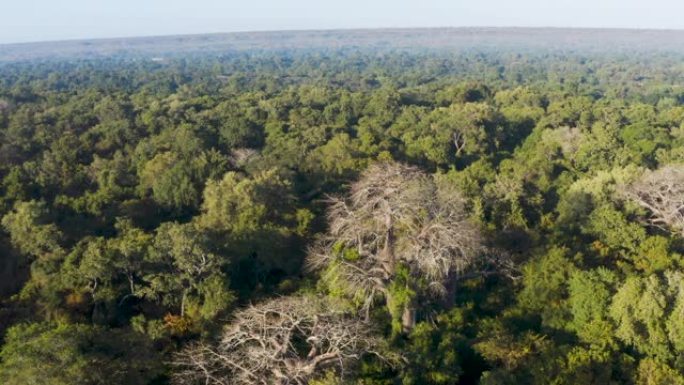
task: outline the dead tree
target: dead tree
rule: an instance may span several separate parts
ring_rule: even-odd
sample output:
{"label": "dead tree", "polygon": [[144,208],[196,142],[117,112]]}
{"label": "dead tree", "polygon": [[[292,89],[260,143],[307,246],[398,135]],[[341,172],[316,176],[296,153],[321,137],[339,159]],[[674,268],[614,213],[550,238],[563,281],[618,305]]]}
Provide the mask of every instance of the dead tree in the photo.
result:
{"label": "dead tree", "polygon": [[226,329],[220,342],[215,346],[204,344],[195,344],[178,353],[172,364],[175,368],[173,379],[175,384],[232,385],[304,385],[322,371],[335,370],[342,376],[353,361],[358,360],[364,354],[371,353],[377,342],[367,325],[358,319],[333,310],[334,306],[322,299],[307,297],[282,297],[248,308],[237,313],[232,324]]}
{"label": "dead tree", "polygon": [[232,165],[232,166],[240,168],[245,166],[248,163],[255,158],[259,156],[259,151],[254,149],[248,148],[238,148],[231,151],[230,157],[229,159]]}
{"label": "dead tree", "polygon": [[[396,316],[397,301],[391,288],[396,287],[397,277],[407,271],[410,278],[405,282],[407,292],[424,292],[443,293],[447,280],[457,277],[471,265],[482,249],[480,231],[467,219],[461,194],[454,187],[442,183],[412,167],[398,163],[384,162],[370,166],[352,187],[348,197],[331,199],[328,215],[329,231],[311,251],[307,262],[312,269],[323,271],[324,279],[339,283],[354,297],[363,299],[366,314],[376,298],[383,297],[391,313]],[[404,331],[412,329],[416,320],[416,295],[401,304],[401,324]]]}
{"label": "dead tree", "polygon": [[674,165],[669,165],[653,171],[647,171],[636,181],[623,187],[621,193],[626,197],[646,209],[649,213],[648,223],[653,226],[680,235],[684,235],[684,166]]}
{"label": "dead tree", "polygon": [[456,152],[456,156],[459,156],[464,149],[466,145],[466,140],[465,136],[462,131],[453,131],[452,137],[453,143],[455,147]]}

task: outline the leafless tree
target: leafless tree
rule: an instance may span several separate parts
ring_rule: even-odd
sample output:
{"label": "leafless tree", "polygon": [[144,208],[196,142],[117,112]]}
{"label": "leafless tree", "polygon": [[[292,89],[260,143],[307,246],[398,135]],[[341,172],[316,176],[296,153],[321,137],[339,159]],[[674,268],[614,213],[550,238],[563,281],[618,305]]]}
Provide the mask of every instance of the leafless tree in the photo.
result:
{"label": "leafless tree", "polygon": [[238,167],[244,167],[248,163],[255,158],[259,156],[259,151],[255,149],[247,148],[238,148],[232,150],[230,156],[230,160],[233,166]]}
{"label": "leafless tree", "polygon": [[456,151],[456,156],[459,156],[460,154],[464,149],[466,145],[466,139],[462,131],[457,130],[453,132],[452,137],[453,141]]}
{"label": "leafless tree", "polygon": [[576,155],[582,144],[584,136],[581,129],[577,127],[562,126],[557,128],[544,130],[542,133],[542,140],[548,143],[554,143],[558,145],[564,157],[572,162],[575,160]]}
{"label": "leafless tree", "polygon": [[310,297],[299,296],[277,298],[261,304],[247,308],[237,313],[217,346],[195,344],[177,354],[173,364],[175,368],[173,380],[176,384],[233,385],[303,385],[323,371],[336,369],[342,376],[351,363],[367,353],[372,353],[377,342],[367,324],[356,318],[334,310],[333,306],[326,300]]}
{"label": "leafless tree", "polygon": [[669,165],[653,171],[647,171],[636,181],[623,187],[621,191],[623,195],[649,211],[650,215],[648,221],[650,225],[684,236],[684,165]]}
{"label": "leafless tree", "polygon": [[[376,298],[383,297],[391,310],[394,300],[390,287],[402,268],[407,269],[413,281],[425,282],[421,288],[443,294],[448,279],[457,277],[471,265],[482,249],[481,235],[477,227],[469,221],[464,209],[464,201],[460,193],[451,185],[443,183],[413,167],[391,162],[384,162],[371,165],[357,182],[353,184],[348,198],[332,198],[328,212],[329,232],[311,251],[308,260],[310,267],[324,272],[324,278],[343,284],[352,296],[363,298],[365,312],[371,307]],[[403,304],[402,326],[406,332],[415,325],[416,307],[415,299]],[[407,289],[415,291],[420,289],[417,284],[409,283]]]}

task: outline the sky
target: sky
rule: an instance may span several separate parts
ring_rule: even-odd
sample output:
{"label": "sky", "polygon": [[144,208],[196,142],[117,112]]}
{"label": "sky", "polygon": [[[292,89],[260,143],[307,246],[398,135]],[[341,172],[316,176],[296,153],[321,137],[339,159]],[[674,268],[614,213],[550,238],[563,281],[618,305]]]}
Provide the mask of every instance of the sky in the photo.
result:
{"label": "sky", "polygon": [[633,28],[684,29],[684,1],[680,0],[251,0],[0,0],[0,43],[7,43],[94,38],[167,35],[242,31],[405,27],[457,27],[480,26]]}

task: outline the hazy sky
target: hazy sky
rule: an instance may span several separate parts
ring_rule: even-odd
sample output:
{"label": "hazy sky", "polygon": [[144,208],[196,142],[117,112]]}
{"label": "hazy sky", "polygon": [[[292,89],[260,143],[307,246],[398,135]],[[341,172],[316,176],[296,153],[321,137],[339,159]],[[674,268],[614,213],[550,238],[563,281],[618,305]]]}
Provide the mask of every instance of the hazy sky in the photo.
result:
{"label": "hazy sky", "polygon": [[684,0],[350,0],[22,0],[0,0],[0,43],[85,38],[263,30],[352,28],[369,27],[490,26],[618,27],[643,28],[671,28],[684,29]]}

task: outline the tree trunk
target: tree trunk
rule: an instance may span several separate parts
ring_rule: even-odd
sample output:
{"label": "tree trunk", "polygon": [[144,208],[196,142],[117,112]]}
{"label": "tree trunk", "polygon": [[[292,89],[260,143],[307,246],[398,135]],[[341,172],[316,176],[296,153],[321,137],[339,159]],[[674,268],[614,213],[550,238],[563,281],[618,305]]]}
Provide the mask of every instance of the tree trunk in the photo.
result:
{"label": "tree trunk", "polygon": [[402,332],[407,334],[410,333],[415,326],[416,322],[416,309],[413,301],[409,301],[404,307],[401,319],[402,328]]}
{"label": "tree trunk", "polygon": [[127,272],[127,277],[129,282],[130,294],[132,295],[136,295],[135,290],[135,286],[133,274],[131,272]]}
{"label": "tree trunk", "polygon": [[185,305],[187,293],[188,292],[184,291],[183,292],[181,300],[180,315],[182,317],[183,317],[185,312]]}
{"label": "tree trunk", "polygon": [[385,217],[385,227],[386,225],[385,241],[383,246],[382,255],[384,262],[384,267],[388,274],[392,274],[395,270],[396,260],[395,262],[394,247],[394,239],[393,226],[391,214],[387,213]]}

